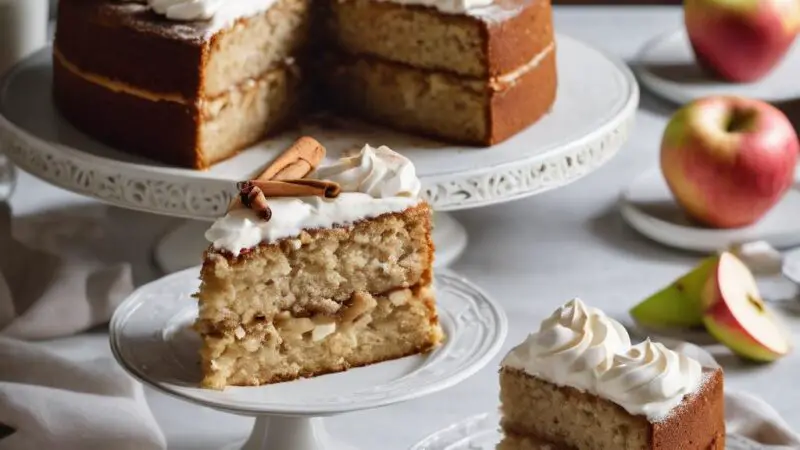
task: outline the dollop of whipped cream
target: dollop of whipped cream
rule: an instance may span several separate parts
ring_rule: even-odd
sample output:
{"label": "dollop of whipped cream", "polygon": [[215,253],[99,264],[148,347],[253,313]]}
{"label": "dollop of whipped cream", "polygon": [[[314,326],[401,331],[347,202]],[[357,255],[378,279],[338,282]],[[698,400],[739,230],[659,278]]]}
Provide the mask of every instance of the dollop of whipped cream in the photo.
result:
{"label": "dollop of whipped cream", "polygon": [[[225,2],[225,0],[148,0],[148,4],[154,12],[165,16],[169,19],[180,21],[210,20],[218,12]],[[237,0],[227,0],[235,2]]]}
{"label": "dollop of whipped cream", "polygon": [[597,387],[600,394],[623,407],[631,414],[646,416],[651,422],[660,420],[668,416],[672,409],[682,402],[684,396],[695,391],[702,383],[702,366],[698,361],[671,350],[659,343],[653,343],[648,339],[643,342],[614,357],[611,367],[599,377]]}
{"label": "dollop of whipped cream", "polygon": [[631,345],[629,335],[622,325],[599,310],[587,307],[581,300],[576,298],[557,309],[549,318],[542,322],[539,330],[510,352],[503,361],[504,366],[519,369],[558,385],[565,385],[595,393],[597,375],[609,369],[616,353],[626,350]]}
{"label": "dollop of whipped cream", "polygon": [[425,6],[435,8],[441,12],[453,14],[461,14],[487,7],[493,4],[495,0],[382,0],[402,4],[408,4]]}
{"label": "dollop of whipped cream", "polygon": [[214,223],[204,235],[215,249],[230,252],[235,256],[240,254],[242,250],[251,248],[263,242],[273,242],[280,239],[299,235],[303,229],[330,228],[334,226],[347,226],[364,219],[376,217],[387,213],[400,212],[419,203],[421,184],[410,160],[384,146],[376,148],[366,145],[357,155],[343,159],[333,165],[319,169],[308,178],[330,180],[340,184],[342,192],[337,198],[329,199],[318,197],[276,198],[267,199],[273,215],[269,221],[262,221],[252,210],[243,208],[231,211]]}
{"label": "dollop of whipped cream", "polygon": [[358,155],[344,158],[333,165],[321,168],[312,174],[312,178],[338,182],[343,192],[361,192],[376,198],[399,197],[418,197],[422,185],[416,175],[415,168],[411,161],[385,146],[374,148],[367,144]]}

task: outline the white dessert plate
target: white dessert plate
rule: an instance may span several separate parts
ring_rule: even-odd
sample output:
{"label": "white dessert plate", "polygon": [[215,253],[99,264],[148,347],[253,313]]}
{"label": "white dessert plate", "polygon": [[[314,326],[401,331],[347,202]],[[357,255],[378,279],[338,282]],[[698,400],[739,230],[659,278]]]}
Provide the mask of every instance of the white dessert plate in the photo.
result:
{"label": "white dessert plate", "polygon": [[[500,419],[499,411],[474,416],[435,432],[410,448],[410,450],[495,450],[497,445],[503,438],[499,427]],[[726,450],[765,450],[768,448],[738,435],[730,435],[726,435]]]}
{"label": "white dessert plate", "polygon": [[499,351],[507,333],[507,319],[500,306],[470,282],[450,272],[440,271],[436,274],[435,283],[439,316],[447,338],[442,346],[433,352],[314,378],[257,387],[232,387],[220,392],[197,387],[201,376],[198,353],[200,340],[189,328],[197,313],[196,302],[191,296],[197,290],[199,269],[195,267],[176,273],[144,286],[131,295],[117,310],[111,322],[110,333],[112,351],[119,362],[133,376],[163,392],[197,404],[234,413],[249,415],[318,416],[378,407],[420,397],[455,385],[478,371]]}
{"label": "white dessert plate", "polygon": [[800,285],[800,247],[787,252],[784,254],[782,272],[784,276],[793,282]]}
{"label": "white dessert plate", "polygon": [[[0,147],[22,169],[62,188],[127,208],[192,219],[213,220],[223,214],[235,190],[235,182],[250,177],[300,135],[311,134],[325,144],[331,159],[365,144],[387,145],[409,157],[414,163],[423,185],[423,195],[437,212],[478,207],[512,200],[558,188],[579,179],[603,165],[622,147],[633,124],[639,100],[639,90],[634,76],[625,63],[568,36],[558,35],[557,60],[559,74],[557,99],[551,111],[541,121],[490,149],[450,145],[352,121],[333,120],[309,121],[249,149],[207,171],[197,171],[171,167],[131,155],[102,144],[77,130],[59,114],[52,100],[52,49],[45,48],[26,59],[0,79]],[[591,82],[587,82],[586,73],[592,73]]]}
{"label": "white dessert plate", "polygon": [[774,102],[778,102],[800,98],[800,85],[797,81],[797,75],[800,71],[800,45],[794,45],[787,53],[784,60],[762,79],[752,83],[729,83],[715,78],[704,71],[697,65],[686,31],[682,29],[657,36],[646,44],[635,59],[636,63],[636,72],[643,86],[663,98],[678,104],[685,104],[695,99],[711,95],[739,95]]}
{"label": "white dessert plate", "polygon": [[734,244],[763,240],[780,250],[800,244],[800,191],[792,188],[784,197],[767,215],[754,225],[736,229],[720,230],[703,227],[690,221],[675,201],[660,171],[655,169],[638,176],[621,195],[620,204],[621,214],[628,224],[645,236],[664,245],[681,249],[702,252],[714,252],[728,248]]}

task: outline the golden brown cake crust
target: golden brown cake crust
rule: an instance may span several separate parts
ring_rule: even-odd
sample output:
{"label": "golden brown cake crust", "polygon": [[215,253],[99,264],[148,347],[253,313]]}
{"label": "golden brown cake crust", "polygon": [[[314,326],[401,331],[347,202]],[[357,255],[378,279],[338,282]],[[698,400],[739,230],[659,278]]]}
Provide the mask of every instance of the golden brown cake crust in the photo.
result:
{"label": "golden brown cake crust", "polygon": [[159,93],[177,93],[189,99],[197,98],[201,89],[204,63],[208,50],[208,43],[202,39],[204,31],[201,25],[186,23],[177,24],[150,11],[146,4],[127,2],[112,2],[108,0],[67,0],[59,2],[55,45],[64,56],[83,70],[125,82],[146,90]]}
{"label": "golden brown cake crust", "polygon": [[525,0],[522,12],[504,21],[485,23],[487,37],[485,41],[487,58],[487,74],[492,77],[503,75],[523,65],[541,52],[554,41],[554,32],[552,22],[552,9],[550,0]]}
{"label": "golden brown cake crust", "polygon": [[[656,450],[724,450],[725,439],[723,373],[721,369],[705,369],[704,383],[697,392],[688,396],[667,418],[659,422],[651,423],[643,416],[632,416],[620,406],[608,400],[568,387],[557,386],[529,375],[517,369],[504,368],[500,370],[501,395],[504,432],[509,435],[512,441],[525,441],[521,436],[529,437],[526,448],[536,449],[533,442],[560,450],[587,449],[590,445],[607,450]],[[535,416],[535,408],[540,406],[546,411],[566,410],[571,408],[582,413],[569,416],[566,420],[575,420],[576,424],[563,424],[563,419],[553,423],[560,424],[557,429],[547,421],[551,419]],[[567,436],[565,428],[575,428],[576,425],[606,437],[601,445],[597,435],[591,437],[592,443],[584,441],[588,437],[579,435]],[[585,442],[582,446],[570,444],[577,441]],[[617,437],[611,433],[621,433]]]}
{"label": "golden brown cake crust", "polygon": [[59,111],[76,127],[95,136],[102,141],[133,153],[178,166],[201,168],[206,166],[197,149],[200,114],[195,104],[186,105],[167,101],[153,101],[110,90],[86,80],[67,68],[56,55],[53,59],[53,73],[54,100]]}

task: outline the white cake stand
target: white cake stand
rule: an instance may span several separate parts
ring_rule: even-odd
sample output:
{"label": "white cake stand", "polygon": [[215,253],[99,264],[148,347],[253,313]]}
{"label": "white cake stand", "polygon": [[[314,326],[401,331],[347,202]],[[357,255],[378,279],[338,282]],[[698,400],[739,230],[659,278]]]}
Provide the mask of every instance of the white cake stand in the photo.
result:
{"label": "white cake stand", "polygon": [[[0,82],[0,146],[19,167],[59,187],[102,200],[121,207],[209,222],[222,215],[235,191],[235,182],[247,178],[300,135],[309,134],[321,140],[329,150],[330,158],[336,158],[342,151],[360,147],[366,142],[376,145],[384,144],[412,158],[423,184],[424,196],[438,213],[500,203],[536,194],[571,183],[598,168],[615,154],[627,139],[639,101],[639,90],[634,77],[625,64],[569,37],[557,36],[559,83],[558,97],[551,113],[539,122],[506,141],[488,149],[453,146],[354,122],[322,125],[310,122],[260,144],[205,172],[168,167],[109,148],[79,132],[58,114],[51,99],[52,69],[49,47],[22,62]],[[193,223],[166,235],[155,254],[159,263],[168,271],[195,265],[207,244],[201,233],[208,225]],[[466,235],[456,221],[444,219],[439,215],[434,239],[441,252],[436,255],[439,263],[448,263],[466,246]]]}
{"label": "white cake stand", "polygon": [[698,66],[686,32],[680,29],[656,37],[646,44],[635,59],[637,67],[636,71],[643,86],[665,99],[678,104],[684,104],[696,99],[710,95],[736,95],[759,99],[771,102],[780,102],[800,98],[800,84],[797,79],[800,68],[800,45],[794,45],[789,51],[782,62],[769,74],[761,80],[751,83],[730,83],[714,78]]}
{"label": "white cake stand", "polygon": [[117,360],[131,375],[165,393],[189,402],[236,414],[257,417],[249,439],[230,447],[245,450],[354,450],[354,448],[334,441],[325,431],[321,417],[384,406],[424,396],[450,387],[466,379],[483,367],[498,353],[507,333],[507,319],[499,305],[471,283],[450,272],[438,270],[435,281],[439,317],[447,338],[441,347],[427,355],[414,356],[325,376],[258,387],[235,387],[220,391],[199,388],[200,370],[198,357],[199,339],[189,328],[197,313],[196,302],[190,297],[198,288],[198,268],[191,268],[168,276],[138,289],[116,310],[110,325],[111,348]]}
{"label": "white cake stand", "polygon": [[[490,412],[471,417],[431,434],[420,442],[410,448],[410,450],[495,450],[497,445],[501,441],[502,436],[499,426],[501,415],[497,412]],[[767,447],[738,435],[727,434],[726,439],[726,450],[767,450]]]}

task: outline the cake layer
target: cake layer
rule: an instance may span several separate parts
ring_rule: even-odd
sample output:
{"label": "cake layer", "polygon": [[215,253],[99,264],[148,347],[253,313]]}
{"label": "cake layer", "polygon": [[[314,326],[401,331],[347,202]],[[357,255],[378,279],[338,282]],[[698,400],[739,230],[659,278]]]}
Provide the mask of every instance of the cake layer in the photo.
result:
{"label": "cake layer", "polygon": [[336,106],[370,120],[404,130],[473,145],[493,145],[506,139],[535,122],[549,111],[555,99],[557,86],[555,48],[552,44],[516,72],[490,81],[424,70],[375,58],[362,57],[340,58],[325,81]]}
{"label": "cake layer", "polygon": [[241,324],[261,320],[271,322],[278,313],[288,310],[297,316],[312,316],[318,314],[336,314],[358,291],[375,295],[391,292],[395,289],[428,284],[431,279],[430,269],[433,256],[433,246],[430,236],[431,225],[429,205],[421,203],[400,213],[388,213],[375,218],[363,220],[349,227],[339,227],[304,231],[297,237],[281,239],[274,243],[264,243],[235,257],[212,249],[207,252],[202,271],[202,282],[198,296],[199,304],[199,320],[218,330],[233,330]]}
{"label": "cake layer", "polygon": [[554,444],[557,449],[591,450],[693,450],[724,449],[725,435],[722,370],[705,370],[703,384],[696,393],[686,396],[681,404],[665,419],[651,424],[644,416],[633,416],[613,402],[570,387],[560,387],[527,374],[521,370],[505,368],[500,371],[501,398],[503,418],[502,427],[510,436],[530,436],[530,443],[540,439]]}
{"label": "cake layer", "polygon": [[189,102],[177,96],[153,93],[99,76],[80,72],[56,50],[54,54],[54,99],[59,110],[73,125],[97,137],[109,145],[166,163],[203,169],[216,162],[232,156],[239,150],[255,142],[268,133],[280,129],[302,105],[303,89],[300,85],[300,73],[296,67],[279,67],[262,74],[259,78],[247,81],[214,98],[200,102]]}
{"label": "cake layer", "polygon": [[216,333],[201,325],[197,327],[203,336],[202,354],[204,378],[202,383],[204,387],[221,389],[228,385],[259,385],[330,373],[428,351],[437,345],[442,339],[433,297],[428,287],[416,287],[412,289],[397,290],[387,295],[375,296],[360,292],[353,295],[342,310],[333,315],[322,313],[307,317],[297,317],[287,310],[277,315],[274,321],[257,320],[223,333]]}
{"label": "cake layer", "polygon": [[106,0],[82,0],[60,3],[55,44],[64,56],[82,70],[123,82],[147,91],[177,95],[190,100],[206,96],[219,95],[234,85],[263,73],[288,57],[295,57],[305,44],[309,31],[308,23],[310,0],[277,0],[273,6],[262,14],[239,20],[235,26],[217,33],[210,39],[206,36],[208,30],[203,22],[176,22],[162,18],[150,10],[146,3],[114,2]]}
{"label": "cake layer", "polygon": [[485,79],[511,72],[533,58],[553,42],[552,14],[550,0],[511,0],[497,3],[497,8],[501,10],[491,18],[485,18],[464,14],[447,14],[430,7],[405,5],[389,1],[363,0],[329,0],[331,10],[329,28],[336,42],[350,53],[371,55],[425,69],[446,71],[467,76],[480,77]]}

